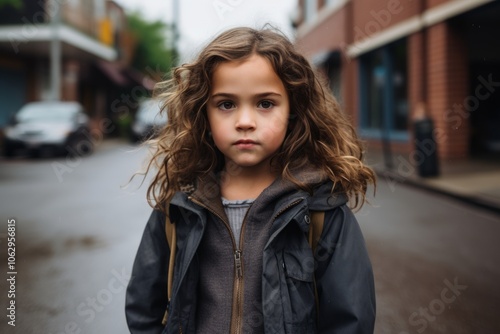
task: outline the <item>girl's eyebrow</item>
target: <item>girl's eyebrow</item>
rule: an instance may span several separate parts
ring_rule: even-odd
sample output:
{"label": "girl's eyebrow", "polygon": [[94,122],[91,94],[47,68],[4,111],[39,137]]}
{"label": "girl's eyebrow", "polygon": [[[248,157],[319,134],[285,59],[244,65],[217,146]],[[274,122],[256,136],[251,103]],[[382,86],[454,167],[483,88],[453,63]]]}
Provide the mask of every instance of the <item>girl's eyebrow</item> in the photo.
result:
{"label": "girl's eyebrow", "polygon": [[[212,95],[211,94],[211,98],[223,97],[224,98],[236,98],[238,94],[234,94],[221,92],[220,93],[216,93]],[[255,95],[255,97],[260,98],[272,96],[281,97],[282,95],[276,92],[263,92],[265,93],[260,93]]]}

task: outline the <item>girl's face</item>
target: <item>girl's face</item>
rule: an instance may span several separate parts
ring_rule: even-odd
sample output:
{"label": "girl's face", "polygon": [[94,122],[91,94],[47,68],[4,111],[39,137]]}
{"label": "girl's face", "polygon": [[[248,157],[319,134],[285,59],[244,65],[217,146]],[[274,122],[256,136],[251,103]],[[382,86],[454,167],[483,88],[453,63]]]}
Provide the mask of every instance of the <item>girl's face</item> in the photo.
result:
{"label": "girl's face", "polygon": [[282,81],[275,72],[270,62],[264,57],[257,55],[253,55],[244,61],[226,62],[217,65],[212,77],[212,88],[207,106],[208,119],[215,144],[225,157],[226,168],[229,162],[247,170],[258,169],[270,170],[269,161],[283,143],[287,129],[290,111],[288,95]]}

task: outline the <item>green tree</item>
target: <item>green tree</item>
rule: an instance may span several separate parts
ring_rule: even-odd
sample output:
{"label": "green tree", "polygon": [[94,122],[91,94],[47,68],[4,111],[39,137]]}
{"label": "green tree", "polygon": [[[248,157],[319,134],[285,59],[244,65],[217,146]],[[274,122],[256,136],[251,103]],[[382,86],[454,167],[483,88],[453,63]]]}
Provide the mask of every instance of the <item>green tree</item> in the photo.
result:
{"label": "green tree", "polygon": [[16,9],[21,9],[23,6],[23,0],[0,0],[0,8],[2,8],[9,5],[15,8]]}
{"label": "green tree", "polygon": [[140,13],[135,12],[128,15],[128,22],[129,28],[136,38],[136,47],[132,62],[132,66],[139,70],[144,72],[153,70],[162,76],[169,73],[171,68],[175,63],[177,57],[177,53],[175,49],[171,47],[171,42],[172,30],[170,25],[160,21],[151,22],[144,19]]}

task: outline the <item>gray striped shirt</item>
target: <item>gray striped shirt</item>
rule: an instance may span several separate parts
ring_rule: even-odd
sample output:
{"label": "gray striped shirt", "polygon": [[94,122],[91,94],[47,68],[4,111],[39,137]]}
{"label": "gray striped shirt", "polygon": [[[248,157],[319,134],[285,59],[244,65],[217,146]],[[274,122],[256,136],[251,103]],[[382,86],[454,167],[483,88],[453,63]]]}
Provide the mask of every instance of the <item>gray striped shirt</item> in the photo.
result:
{"label": "gray striped shirt", "polygon": [[222,197],[222,202],[224,209],[229,221],[230,226],[236,242],[236,247],[240,249],[239,244],[242,224],[247,211],[254,201],[254,199],[240,200],[228,200]]}

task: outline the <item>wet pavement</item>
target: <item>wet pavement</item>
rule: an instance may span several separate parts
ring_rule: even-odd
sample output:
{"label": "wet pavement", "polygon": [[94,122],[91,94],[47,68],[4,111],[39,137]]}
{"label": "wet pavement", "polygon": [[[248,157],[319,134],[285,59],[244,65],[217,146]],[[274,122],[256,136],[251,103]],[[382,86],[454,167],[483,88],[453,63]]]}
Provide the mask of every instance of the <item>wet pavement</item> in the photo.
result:
{"label": "wet pavement", "polygon": [[[0,161],[0,207],[2,226],[1,232],[0,276],[7,276],[5,244],[8,218],[16,219],[16,328],[9,326],[4,314],[0,323],[0,333],[127,333],[124,312],[125,287],[128,280],[134,255],[150,210],[145,198],[146,184],[139,188],[140,176],[127,185],[134,172],[140,169],[147,151],[121,142],[109,141],[99,145],[94,154],[79,161],[72,161],[65,158],[30,160],[22,158]],[[356,215],[364,232],[375,272],[378,308],[376,333],[500,333],[500,286],[500,244],[497,239],[500,234],[500,217],[490,212],[458,202],[450,198],[381,179],[377,189],[377,196]],[[0,279],[0,309],[7,310],[7,280]]]}
{"label": "wet pavement", "polygon": [[442,195],[438,195],[401,184],[394,184],[392,180],[379,179],[376,198],[372,199],[372,205],[366,205],[357,215],[365,236],[374,268],[377,296],[377,310],[376,333],[468,333],[488,334],[500,333],[500,287],[498,283],[500,276],[500,244],[497,239],[500,234],[500,216]]}
{"label": "wet pavement", "polygon": [[[21,158],[0,162],[0,194],[1,218],[5,225],[9,218],[16,219],[16,267],[17,271],[16,298],[16,328],[9,326],[4,315],[0,324],[0,333],[45,333],[49,334],[72,333],[128,333],[123,312],[125,289],[130,275],[131,265],[142,231],[150,212],[145,196],[146,187],[139,187],[141,176],[137,177],[128,185],[129,178],[139,169],[146,152],[119,142],[106,142],[99,146],[94,154],[81,160],[65,160],[67,158],[30,160]],[[6,270],[5,235],[2,235],[1,272],[4,277]],[[0,280],[2,309],[6,308],[5,279]]]}

